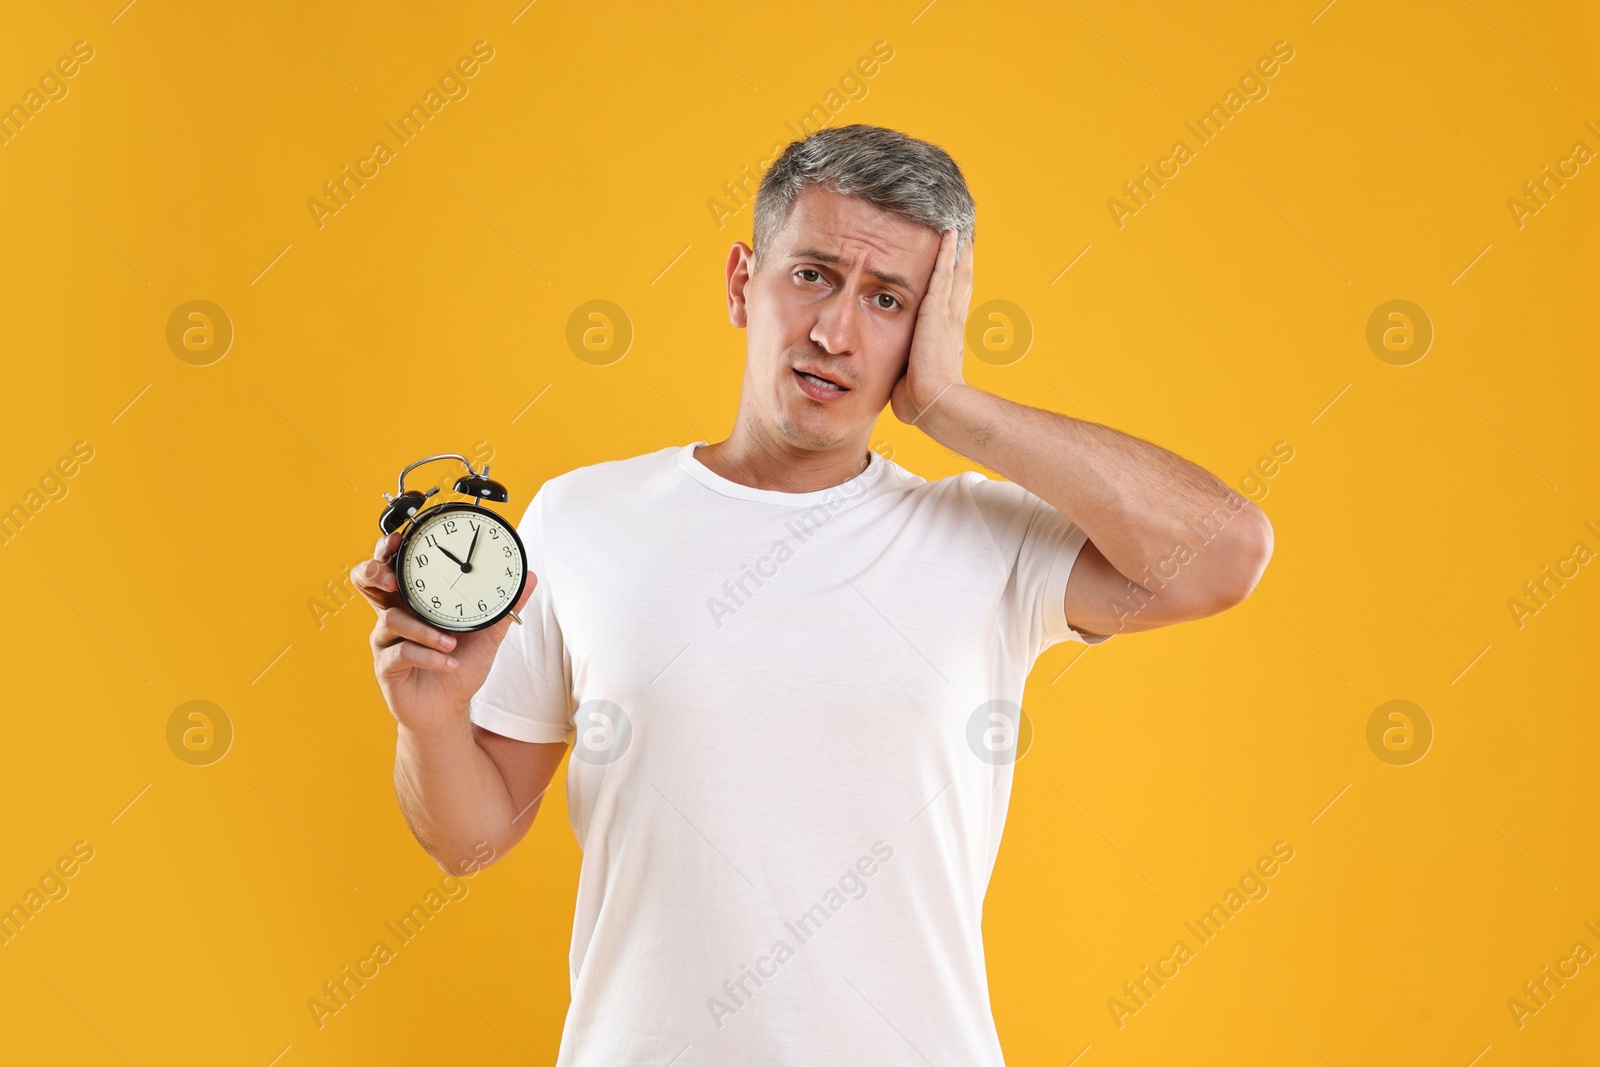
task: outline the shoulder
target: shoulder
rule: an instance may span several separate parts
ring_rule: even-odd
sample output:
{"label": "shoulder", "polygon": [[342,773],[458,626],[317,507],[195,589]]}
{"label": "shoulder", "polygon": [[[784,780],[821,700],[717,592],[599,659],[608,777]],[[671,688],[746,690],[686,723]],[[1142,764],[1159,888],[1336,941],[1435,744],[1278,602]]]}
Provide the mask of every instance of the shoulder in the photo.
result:
{"label": "shoulder", "polygon": [[886,465],[885,479],[920,523],[948,530],[955,537],[989,543],[1004,555],[1012,554],[1023,533],[1035,520],[1040,508],[1049,506],[1020,485],[973,470],[960,471],[934,480],[923,479],[891,462]]}
{"label": "shoulder", "polygon": [[539,493],[564,494],[576,494],[637,489],[640,483],[673,469],[680,446],[672,445],[655,451],[618,459],[603,461],[575,468],[547,479],[540,488]]}
{"label": "shoulder", "polygon": [[649,499],[652,488],[662,485],[675,469],[678,446],[674,445],[652,452],[580,466],[547,478],[536,491],[525,514],[525,519],[537,510],[565,515],[603,513],[609,509]]}
{"label": "shoulder", "polygon": [[968,513],[977,512],[992,521],[1005,515],[1028,511],[1042,501],[1020,485],[973,470],[963,471],[930,481],[909,473],[891,463],[885,474],[899,477],[899,488],[913,499],[927,506],[943,510],[952,509]]}
{"label": "shoulder", "polygon": [[1028,538],[1041,536],[1053,524],[1065,526],[1070,525],[1049,503],[1019,484],[978,471],[968,470],[926,484],[919,489],[929,500],[935,514],[945,521],[958,522],[967,528],[981,527],[1003,558],[1013,559]]}

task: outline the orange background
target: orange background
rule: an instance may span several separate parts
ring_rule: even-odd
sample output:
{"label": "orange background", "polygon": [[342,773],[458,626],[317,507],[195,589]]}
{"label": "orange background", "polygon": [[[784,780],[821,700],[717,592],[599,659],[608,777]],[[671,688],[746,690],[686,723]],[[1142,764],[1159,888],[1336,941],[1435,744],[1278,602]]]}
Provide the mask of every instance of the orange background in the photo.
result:
{"label": "orange background", "polygon": [[[439,450],[490,456],[518,515],[542,480],[577,466],[727,434],[737,398],[744,338],[727,323],[721,274],[730,242],[749,239],[750,207],[709,202],[769,157],[805,112],[890,126],[945,146],[964,168],[979,206],[977,305],[1013,304],[966,372],[980,388],[1139,434],[1198,462],[1260,501],[1276,527],[1276,556],[1250,601],[1208,621],[1042,656],[1027,694],[1034,727],[985,913],[993,1005],[1009,1063],[1547,1064],[1572,1062],[1600,1025],[1600,965],[1590,962],[1520,1028],[1506,1002],[1582,942],[1600,952],[1594,699],[1598,576],[1588,559],[1521,625],[1508,604],[1581,542],[1600,549],[1592,303],[1600,180],[1591,161],[1521,224],[1507,202],[1583,143],[1600,151],[1595,9],[1581,4],[1226,5],[982,4],[483,3],[409,9],[272,0],[220,7],[111,0],[13,11],[0,38],[0,102],[20,102],[79,40],[94,51],[0,148],[6,217],[0,506],[25,508],[0,550],[7,660],[0,907],[20,902],[80,840],[93,854],[0,950],[8,1059],[92,1064],[551,1063],[559,1041],[578,854],[559,787],[516,852],[481,874],[320,1030],[306,1005],[442,876],[407,833],[392,793],[393,724],[369,671],[369,609],[328,594],[375,540],[381,493],[410,459]],[[1254,901],[1120,1029],[1107,1005],[1280,840],[1295,851]],[[1120,229],[1107,202],[1158,159],[1279,40],[1294,57]],[[494,54],[408,145],[385,130],[481,40]],[[929,480],[970,466],[885,411],[873,440]],[[1389,300],[1412,301],[1435,333],[1427,352],[1368,346],[1368,318]],[[234,335],[225,351],[168,344],[168,320],[192,299],[220,307]],[[384,138],[395,155],[320,228],[307,202]],[[592,299],[618,305],[627,351],[574,351],[568,320]],[[1434,734],[1427,750],[1367,741],[1376,708],[1410,700]],[[167,725],[193,699],[222,709],[189,758],[233,732],[222,759],[194,766]],[[879,41],[893,52],[869,77],[845,78]],[[80,440],[93,457],[49,477]],[[1003,346],[1026,324],[1028,351]]]}

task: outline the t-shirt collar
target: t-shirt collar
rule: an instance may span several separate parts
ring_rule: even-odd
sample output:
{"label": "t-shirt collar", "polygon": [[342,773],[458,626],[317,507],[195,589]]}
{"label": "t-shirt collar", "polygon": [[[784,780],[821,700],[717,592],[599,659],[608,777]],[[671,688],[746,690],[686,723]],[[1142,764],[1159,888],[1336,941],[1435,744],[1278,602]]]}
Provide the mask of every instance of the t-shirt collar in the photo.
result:
{"label": "t-shirt collar", "polygon": [[839,499],[852,500],[861,496],[878,481],[886,462],[879,452],[869,450],[867,466],[863,471],[843,483],[815,491],[795,493],[751,487],[725,478],[713,471],[694,456],[696,447],[709,443],[704,441],[695,441],[682,446],[678,454],[678,466],[698,482],[723,495],[740,499],[790,506],[809,507]]}

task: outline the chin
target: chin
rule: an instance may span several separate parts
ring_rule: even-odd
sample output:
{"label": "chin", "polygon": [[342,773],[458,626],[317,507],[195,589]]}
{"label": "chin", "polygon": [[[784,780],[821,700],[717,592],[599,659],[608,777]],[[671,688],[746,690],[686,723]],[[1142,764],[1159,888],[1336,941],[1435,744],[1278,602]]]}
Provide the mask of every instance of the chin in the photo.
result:
{"label": "chin", "polygon": [[780,427],[780,432],[784,439],[795,445],[809,450],[818,451],[835,446],[843,439],[842,435],[823,434],[816,432],[797,429],[793,427]]}
{"label": "chin", "polygon": [[835,446],[848,437],[847,430],[834,419],[826,418],[795,420],[785,417],[774,420],[774,426],[779,436],[791,443],[812,450],[819,450]]}

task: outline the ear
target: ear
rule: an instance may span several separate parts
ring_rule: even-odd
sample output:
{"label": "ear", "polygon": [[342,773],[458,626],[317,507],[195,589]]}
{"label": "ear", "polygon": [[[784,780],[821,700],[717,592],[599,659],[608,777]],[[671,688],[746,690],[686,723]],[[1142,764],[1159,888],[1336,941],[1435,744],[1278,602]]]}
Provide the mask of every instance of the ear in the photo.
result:
{"label": "ear", "polygon": [[726,267],[728,309],[730,321],[737,328],[746,328],[748,320],[746,308],[746,291],[751,278],[750,268],[753,261],[753,250],[742,242],[735,242],[730,251]]}

